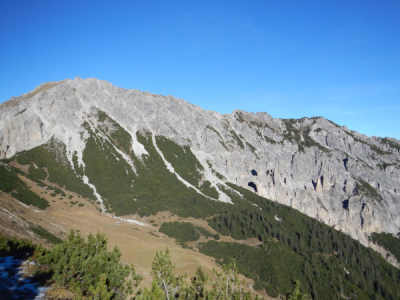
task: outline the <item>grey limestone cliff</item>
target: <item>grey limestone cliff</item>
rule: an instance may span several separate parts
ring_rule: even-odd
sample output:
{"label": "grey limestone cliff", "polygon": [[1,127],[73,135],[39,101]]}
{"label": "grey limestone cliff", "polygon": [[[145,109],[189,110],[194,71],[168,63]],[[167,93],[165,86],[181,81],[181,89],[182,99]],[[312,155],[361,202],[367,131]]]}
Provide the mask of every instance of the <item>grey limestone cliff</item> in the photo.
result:
{"label": "grey limestone cliff", "polygon": [[[43,84],[30,93],[7,101],[0,105],[0,158],[8,158],[19,152],[44,144],[52,137],[66,144],[67,156],[72,165],[72,154],[76,153],[79,162],[83,167],[82,154],[88,132],[83,125],[86,121],[97,122],[91,116],[101,110],[113,119],[132,136],[132,150],[139,156],[147,152],[135,137],[137,131],[148,131],[156,135],[165,137],[190,148],[204,168],[203,176],[216,187],[226,181],[248,188],[262,196],[293,207],[337,229],[347,233],[369,246],[368,236],[373,232],[385,232],[396,233],[400,231],[400,141],[389,138],[369,137],[339,126],[321,117],[294,119],[274,119],[266,113],[249,113],[238,110],[226,115],[204,110],[181,99],[119,88],[99,79],[77,79]],[[220,200],[229,202],[229,197],[219,190]],[[215,171],[223,176],[224,180],[215,175]]]}

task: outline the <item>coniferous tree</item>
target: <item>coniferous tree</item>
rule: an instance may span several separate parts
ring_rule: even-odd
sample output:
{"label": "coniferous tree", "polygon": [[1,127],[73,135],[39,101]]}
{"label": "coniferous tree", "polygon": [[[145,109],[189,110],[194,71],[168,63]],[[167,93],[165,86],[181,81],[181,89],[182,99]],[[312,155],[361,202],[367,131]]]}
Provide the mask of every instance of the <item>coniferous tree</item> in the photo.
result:
{"label": "coniferous tree", "polygon": [[293,291],[288,295],[287,299],[290,300],[307,300],[309,299],[307,294],[302,294],[300,291],[300,283],[297,279],[295,282],[295,287]]}
{"label": "coniferous tree", "polygon": [[162,251],[158,252],[157,250],[154,260],[153,259],[151,274],[161,290],[163,290],[165,294],[165,299],[169,300],[174,298],[179,295],[179,291],[184,288],[184,276],[179,276],[175,277],[174,272],[175,266],[171,262],[169,249],[167,248],[165,252]]}
{"label": "coniferous tree", "polygon": [[133,293],[133,284],[138,285],[142,278],[136,274],[133,266],[123,265],[120,261],[121,254],[117,246],[111,252],[107,251],[107,240],[104,234],[97,233],[96,235],[90,234],[86,242],[83,237],[71,230],[67,238],[63,243],[56,245],[48,251],[44,251],[42,256],[37,259],[40,265],[48,266],[52,273],[53,279],[60,285],[74,292],[77,299],[81,298],[85,296],[97,297],[97,299],[106,299],[110,296],[116,299],[123,299],[129,294]]}

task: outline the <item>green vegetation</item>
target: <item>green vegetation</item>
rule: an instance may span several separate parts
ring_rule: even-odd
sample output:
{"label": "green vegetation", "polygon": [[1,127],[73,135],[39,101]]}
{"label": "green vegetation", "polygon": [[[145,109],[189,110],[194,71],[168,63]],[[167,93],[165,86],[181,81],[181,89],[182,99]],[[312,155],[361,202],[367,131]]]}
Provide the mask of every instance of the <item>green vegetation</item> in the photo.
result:
{"label": "green vegetation", "polygon": [[199,218],[211,216],[217,211],[221,210],[226,204],[208,199],[196,192],[195,190],[187,188],[175,175],[168,171],[162,159],[154,147],[150,133],[140,134],[138,131],[137,136],[138,141],[144,146],[149,155],[143,155],[140,159],[133,155],[131,156],[135,164],[137,176],[134,177],[134,197],[135,197],[133,213],[136,212],[141,216],[155,214],[160,211],[167,210],[177,214],[182,217],[186,217],[190,216]]}
{"label": "green vegetation", "polygon": [[251,121],[249,125],[249,127],[253,129],[259,137],[269,143],[274,144],[276,143],[276,141],[262,134],[261,129],[269,128],[271,131],[275,131],[275,129],[270,126],[266,123],[261,123],[253,121]]}
{"label": "green vegetation", "polygon": [[[92,298],[102,295],[99,299],[125,299],[134,293],[134,299],[249,299],[253,299],[244,289],[244,283],[238,280],[239,272],[255,280],[254,289],[265,289],[270,296],[287,295],[286,299],[310,299],[336,299],[339,294],[341,298],[356,299],[398,299],[399,291],[400,271],[388,264],[376,253],[369,259],[372,252],[348,237],[338,246],[344,249],[330,252],[317,251],[308,258],[308,251],[312,249],[313,241],[307,243],[307,236],[303,235],[300,227],[296,235],[304,240],[304,248],[300,251],[294,251],[293,247],[279,239],[270,237],[256,247],[252,247],[244,244],[213,241],[201,244],[201,252],[214,256],[222,266],[222,272],[213,269],[214,276],[211,280],[199,266],[195,276],[188,281],[186,276],[175,276],[174,271],[175,267],[171,262],[169,250],[157,252],[153,261],[151,273],[153,280],[151,288],[140,288],[141,276],[135,273],[133,266],[121,265],[119,248],[107,252],[107,240],[103,234],[89,235],[86,240],[72,230],[64,242],[54,246],[50,250],[38,249],[36,257],[39,272],[49,272],[53,280],[64,289],[74,293],[73,299]],[[33,251],[37,247],[30,242],[16,239],[9,240],[0,235],[0,254],[9,255],[11,251]],[[314,225],[315,235],[323,245],[336,234],[327,228],[321,233],[318,228],[320,223],[316,221]],[[190,233],[195,228],[190,224],[187,230],[179,236],[191,240]],[[178,229],[177,225],[171,223],[173,232]],[[337,236],[347,237],[337,231]],[[284,234],[283,226],[279,231]],[[284,216],[286,211],[279,211]],[[307,218],[298,220],[302,223]],[[363,270],[361,277],[358,270]]]}
{"label": "green vegetation", "polygon": [[78,175],[83,176],[84,174],[83,170],[83,166],[81,165],[79,165],[78,160],[77,152],[75,151],[73,154],[72,159],[74,167],[75,170]]}
{"label": "green vegetation", "polygon": [[199,171],[204,171],[204,167],[200,163],[192,152],[189,146],[184,146],[182,147],[174,142],[162,136],[157,136],[156,141],[166,160],[172,165],[174,169],[181,177],[194,186],[198,188],[206,195],[212,198],[217,199],[219,195],[216,189],[212,187],[210,181],[202,181],[202,175]]}
{"label": "green vegetation", "polygon": [[356,179],[357,183],[357,186],[360,192],[361,192],[372,199],[377,200],[375,201],[381,202],[383,199],[381,195],[377,192],[375,188],[374,188],[367,182],[360,178],[358,178]]}
{"label": "green vegetation", "polygon": [[5,166],[0,165],[0,190],[6,193],[9,193],[15,198],[23,203],[36,206],[41,209],[45,209],[49,205],[48,201],[40,197],[31,191],[29,189],[23,181],[19,179],[16,173]]}
{"label": "green vegetation", "polygon": [[168,248],[164,251],[157,252],[152,264],[151,274],[154,278],[150,289],[145,288],[143,292],[139,295],[137,299],[177,299],[197,299],[212,300],[216,299],[223,300],[249,300],[253,299],[249,293],[244,290],[244,282],[240,282],[238,278],[238,271],[234,262],[227,265],[223,265],[223,269],[222,273],[214,269],[214,279],[210,283],[211,289],[207,289],[209,278],[200,267],[196,271],[196,276],[190,279],[190,285],[186,281],[186,276],[175,276],[174,271],[175,267],[171,261]]}
{"label": "green vegetation", "polygon": [[222,174],[218,173],[214,168],[213,170],[213,167],[210,161],[207,160],[207,163],[212,172],[221,180],[225,180],[225,178]]}
{"label": "green vegetation", "polygon": [[291,291],[293,278],[299,278],[303,281],[305,279],[302,273],[303,261],[301,257],[294,255],[287,249],[281,246],[274,241],[270,241],[257,248],[237,243],[231,243],[212,241],[201,244],[201,252],[207,255],[215,257],[222,264],[227,264],[234,260],[238,268],[239,272],[252,279],[256,282],[255,286],[261,288],[265,287],[268,282],[269,289],[267,290],[269,295],[275,297],[279,294],[285,294]]}
{"label": "green vegetation", "polygon": [[390,164],[385,163],[381,164],[377,164],[378,167],[382,170],[387,170],[385,169],[389,166],[396,166],[396,164]]}
{"label": "green vegetation", "polygon": [[[291,208],[260,197],[246,189],[228,183],[229,188],[220,187],[234,201],[233,205],[210,200],[182,183],[173,173],[169,171],[156,149],[150,132],[136,132],[137,140],[144,146],[149,155],[136,156],[131,149],[132,137],[117,123],[101,111],[99,115],[101,136],[89,131],[89,137],[83,155],[85,170],[78,164],[77,152],[72,155],[72,167],[66,158],[64,145],[52,139],[47,145],[23,152],[13,157],[21,164],[30,165],[28,175],[6,165],[0,165],[0,189],[7,193],[16,194],[30,204],[41,198],[31,192],[17,176],[17,172],[39,183],[46,178],[62,187],[81,194],[85,192],[94,199],[91,189],[80,180],[86,174],[103,198],[108,211],[113,211],[118,215],[137,213],[142,216],[155,214],[160,211],[168,210],[182,217],[204,218],[217,233],[213,234],[201,227],[196,227],[186,222],[163,223],[159,231],[174,238],[184,246],[187,241],[197,241],[201,235],[215,239],[201,245],[201,252],[215,257],[220,262],[231,266],[225,275],[216,275],[215,285],[221,288],[224,276],[230,276],[235,268],[254,280],[256,289],[265,289],[270,296],[287,295],[293,299],[303,299],[308,294],[314,299],[332,299],[339,295],[343,298],[372,299],[399,299],[400,271],[388,264],[380,255],[347,236]],[[80,282],[89,275],[76,269],[76,263],[102,269],[102,262],[90,262],[86,260],[89,256],[84,248],[70,257],[65,256],[68,251],[73,252],[72,243],[91,249],[81,237],[72,234],[71,239],[43,256],[47,259],[52,255],[53,261],[44,262],[61,281],[61,273],[70,278],[59,284],[73,290],[79,296],[90,296],[100,294],[105,298],[126,296],[127,286],[109,289],[111,280],[106,270],[91,276],[94,281]],[[165,158],[169,161],[180,176],[212,198],[218,198],[217,190],[201,177],[203,168],[188,146],[182,147],[164,137],[156,137],[156,141]],[[151,289],[142,290],[136,299],[149,299],[155,295],[162,298],[171,292],[173,296],[207,298],[199,295],[207,290],[197,278],[193,286],[185,284],[170,272],[171,287],[161,286],[160,273],[155,266],[152,275],[156,277]],[[296,130],[296,120],[283,120],[288,127],[284,137],[298,144],[300,149],[314,146],[323,151],[327,149],[309,137],[311,128]],[[373,241],[383,245],[397,257],[398,253],[393,247],[399,239],[374,234]],[[380,201],[381,197],[369,183],[357,178],[359,192]],[[238,241],[256,237],[260,242],[257,247],[236,243],[219,242],[221,235],[230,236]],[[118,251],[99,255],[114,264],[119,259]],[[161,251],[156,258],[160,265],[168,262],[170,257]],[[115,147],[129,155],[135,167],[134,171]],[[48,187],[54,196],[68,197],[60,188]],[[104,237],[92,236],[88,240],[99,244],[104,251]],[[243,137],[232,135],[240,147],[245,141]],[[50,240],[50,236],[38,227],[38,234]],[[61,261],[68,261],[67,268],[61,268]],[[255,148],[246,142],[247,147],[255,154]],[[212,164],[208,165],[221,180],[223,176],[212,169]],[[69,201],[73,205],[84,205],[76,201]],[[217,290],[208,290],[210,296],[214,294]],[[0,239],[0,245],[9,244]],[[127,278],[120,275],[121,283]],[[297,284],[296,280],[301,281],[301,287]]]}
{"label": "green vegetation", "polygon": [[307,300],[309,299],[307,294],[302,294],[300,291],[300,283],[297,279],[295,282],[295,288],[293,292],[289,293],[288,297],[286,298],[289,300]]}
{"label": "green vegetation", "polygon": [[214,237],[214,234],[210,233],[209,231],[204,228],[199,226],[195,226],[196,229],[199,233],[207,238],[211,238]]}
{"label": "green vegetation", "polygon": [[90,234],[86,241],[78,234],[71,230],[67,238],[63,243],[56,245],[48,251],[44,251],[38,259],[39,266],[48,268],[51,272],[53,280],[59,285],[75,293],[75,299],[80,299],[84,297],[92,297],[97,299],[99,293],[103,294],[104,299],[124,299],[133,292],[133,282],[136,286],[140,283],[141,277],[136,274],[133,266],[123,265],[120,261],[121,254],[116,246],[110,253],[107,249],[107,240],[104,234],[97,233],[96,235]]}
{"label": "green vegetation", "polygon": [[182,147],[174,142],[162,136],[157,136],[156,141],[159,148],[163,154],[165,159],[170,162],[174,169],[181,177],[197,188],[202,178],[202,174],[199,172],[204,170],[203,166],[199,162],[196,157],[191,151],[189,146],[184,146]]}
{"label": "green vegetation", "polygon": [[203,181],[203,182],[199,189],[200,189],[201,193],[202,192],[206,195],[214,199],[218,199],[219,195],[215,187],[211,186],[211,182],[209,181]]}
{"label": "green vegetation", "polygon": [[308,127],[300,129],[295,128],[295,125],[298,120],[294,119],[282,119],[286,126],[286,132],[283,133],[283,137],[288,140],[294,143],[298,144],[299,150],[300,151],[304,152],[304,147],[310,148],[311,147],[316,147],[321,151],[329,153],[331,151],[314,140],[309,136],[312,127]]}
{"label": "green vegetation", "polygon": [[[220,203],[210,200],[199,194],[195,190],[187,188],[175,175],[169,172],[162,159],[153,145],[150,133],[143,134],[137,133],[137,140],[143,144],[146,150],[151,155],[144,155],[140,157],[136,157],[133,152],[129,152],[135,168],[135,172],[122,156],[117,152],[109,141],[96,135],[90,131],[90,126],[85,126],[90,133],[83,155],[83,160],[86,166],[85,173],[90,179],[104,199],[108,210],[113,211],[118,215],[125,215],[131,213],[137,213],[141,216],[155,214],[159,211],[169,210],[183,216],[194,215],[200,217],[211,215],[215,207],[220,207]],[[158,144],[178,173],[189,182],[195,185],[204,193],[212,197],[218,197],[217,191],[206,181],[200,186],[201,176],[200,172],[203,168],[188,147],[182,147],[163,137],[157,137]],[[102,128],[104,134],[112,136],[107,130],[114,130],[118,127],[119,137],[114,137],[113,141],[118,140],[117,146],[126,152],[122,145],[131,145],[131,137],[126,131],[105,114],[100,113],[100,120],[107,120],[106,124],[112,124],[112,128],[108,128],[105,124]],[[167,155],[171,150],[174,154]]]}
{"label": "green vegetation", "polygon": [[91,133],[91,136],[87,139],[85,148],[83,154],[83,160],[85,163],[85,173],[90,179],[91,183],[95,185],[99,194],[108,200],[109,205],[112,209],[117,215],[128,214],[134,210],[134,198],[132,185],[135,178],[134,172],[130,166],[114,148],[112,144],[108,141],[96,136]]}
{"label": "green vegetation", "polygon": [[36,182],[40,183],[42,181],[40,180],[45,180],[47,176],[47,173],[41,168],[34,166],[36,165],[31,165],[29,168],[29,173],[27,177]]}
{"label": "green vegetation", "polygon": [[175,276],[174,272],[175,267],[171,260],[168,247],[165,251],[157,251],[153,261],[150,273],[153,277],[151,288],[140,288],[142,277],[136,273],[133,265],[123,265],[120,261],[121,254],[117,246],[111,251],[107,251],[107,240],[103,233],[89,234],[86,240],[72,230],[65,241],[53,246],[49,251],[26,240],[16,239],[7,239],[0,235],[0,255],[10,255],[21,254],[26,258],[26,254],[35,251],[35,255],[29,259],[37,260],[32,275],[52,283],[58,296],[60,292],[64,294],[63,299],[69,300],[76,299],[100,299],[104,300],[117,299],[135,299],[139,300],[162,299],[212,300],[216,299],[225,300],[237,299],[252,300],[251,296],[244,288],[244,282],[240,282],[238,270],[234,261],[222,266],[222,272],[213,269],[214,276],[211,280],[201,267],[197,268],[195,276],[188,280],[186,275]]}
{"label": "green vegetation", "polygon": [[382,155],[389,154],[391,153],[389,152],[383,151],[374,145],[368,143],[358,138],[351,132],[345,132],[349,135],[356,141],[365,145],[369,146],[371,150],[372,150],[378,154]]}
{"label": "green vegetation", "polygon": [[219,132],[213,127],[209,125],[207,125],[206,128],[213,131],[218,135],[221,140],[223,140],[223,139]]}
{"label": "green vegetation", "polygon": [[0,233],[0,257],[19,254],[25,252],[32,252],[34,251],[36,247],[30,240],[24,239],[19,239],[14,237],[10,239],[5,237]]}
{"label": "green vegetation", "polygon": [[259,158],[256,152],[256,148],[252,145],[246,141],[246,144],[247,146],[254,155],[259,159]]}
{"label": "green vegetation", "polygon": [[340,126],[336,123],[330,120],[326,119],[326,120],[336,127],[339,128],[341,128],[341,126]]}
{"label": "green vegetation", "polygon": [[381,138],[381,141],[386,144],[387,144],[392,148],[399,150],[400,150],[400,144],[397,143],[393,141],[388,138]]}
{"label": "green vegetation", "polygon": [[228,151],[229,151],[228,147],[226,145],[223,141],[219,141],[222,146]]}
{"label": "green vegetation", "polygon": [[220,139],[219,141],[222,146],[228,151],[229,151],[229,150],[226,144],[225,144],[223,139],[219,132],[213,127],[209,125],[207,125],[206,128],[213,131],[214,132],[218,135]]}
{"label": "green vegetation", "polygon": [[197,241],[200,237],[200,235],[192,223],[186,222],[180,222],[174,221],[176,222],[166,222],[162,224],[159,230],[159,232],[161,232],[177,240],[177,242],[183,246],[186,246],[185,242],[190,241]]}
{"label": "green vegetation", "polygon": [[231,130],[230,129],[230,133],[233,138],[242,150],[244,150],[244,145],[242,141],[238,135],[237,135],[235,131]]}
{"label": "green vegetation", "polygon": [[39,236],[45,239],[49,242],[53,244],[59,244],[63,242],[63,240],[59,238],[50,232],[40,226],[34,225],[30,225],[29,227],[31,231],[32,231]]}
{"label": "green vegetation", "polygon": [[396,259],[400,262],[400,237],[399,233],[397,237],[391,234],[387,233],[381,233],[373,232],[371,236],[371,240],[376,244],[378,244],[383,247],[394,255]]}
{"label": "green vegetation", "polygon": [[241,112],[237,112],[235,113],[236,119],[240,122],[244,122],[243,113]]}
{"label": "green vegetation", "polygon": [[276,144],[277,142],[271,138],[267,136],[265,136],[263,137],[265,141],[269,142],[271,144]]}
{"label": "green vegetation", "polygon": [[[312,296],[312,299],[329,299],[339,294],[348,296],[355,295],[360,299],[398,299],[400,280],[400,271],[389,264],[377,253],[370,249],[363,246],[358,242],[326,225],[306,216],[290,207],[278,204],[257,195],[243,188],[227,184],[245,196],[241,198],[229,190],[224,190],[234,201],[235,205],[229,206],[219,214],[208,219],[209,225],[223,235],[229,235],[236,239],[258,238],[260,242],[259,246],[255,248],[235,243],[224,243],[213,241],[202,244],[201,251],[225,262],[231,258],[235,258],[240,271],[257,281],[257,287],[264,287],[271,296],[278,294],[286,294],[290,292],[294,280],[300,280],[304,291]],[[276,220],[275,216],[283,220]]]}
{"label": "green vegetation", "polygon": [[[66,156],[65,145],[53,138],[45,145],[39,146],[30,150],[18,153],[14,158],[18,163],[26,165],[27,164],[35,165],[42,169],[42,168],[46,167],[49,175],[48,180],[59,185],[61,187],[65,186],[66,189],[78,193],[87,198],[95,199],[93,192],[90,187],[83,183],[82,179],[76,175]],[[35,177],[31,177],[35,180]],[[40,179],[37,176],[36,179]],[[40,183],[40,180],[36,182]]]}
{"label": "green vegetation", "polygon": [[132,138],[130,134],[119,125],[116,121],[111,118],[103,111],[99,111],[98,116],[98,120],[101,122],[105,122],[102,132],[111,138],[111,139],[121,150],[127,154],[131,153]]}
{"label": "green vegetation", "polygon": [[62,197],[66,197],[66,196],[65,192],[60,189],[56,187],[51,186],[47,186],[48,191],[49,190],[53,190],[54,196],[59,195],[64,196]]}
{"label": "green vegetation", "polygon": [[14,117],[25,112],[27,110],[25,109],[22,110],[14,115]]}

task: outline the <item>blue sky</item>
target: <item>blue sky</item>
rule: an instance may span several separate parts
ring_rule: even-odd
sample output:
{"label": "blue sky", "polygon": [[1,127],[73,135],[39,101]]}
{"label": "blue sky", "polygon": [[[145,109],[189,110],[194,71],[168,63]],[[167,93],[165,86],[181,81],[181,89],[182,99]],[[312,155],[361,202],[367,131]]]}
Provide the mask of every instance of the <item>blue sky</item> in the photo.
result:
{"label": "blue sky", "polygon": [[93,77],[109,81],[117,86],[182,98],[205,109],[226,113],[239,109],[252,112],[264,111],[276,118],[294,118],[322,116],[366,135],[400,137],[400,1],[341,0],[289,1],[281,0],[249,1],[165,0],[117,1],[86,0],[76,1],[4,0],[0,4],[0,102],[28,92],[44,82],[61,80],[78,76],[84,78]]}

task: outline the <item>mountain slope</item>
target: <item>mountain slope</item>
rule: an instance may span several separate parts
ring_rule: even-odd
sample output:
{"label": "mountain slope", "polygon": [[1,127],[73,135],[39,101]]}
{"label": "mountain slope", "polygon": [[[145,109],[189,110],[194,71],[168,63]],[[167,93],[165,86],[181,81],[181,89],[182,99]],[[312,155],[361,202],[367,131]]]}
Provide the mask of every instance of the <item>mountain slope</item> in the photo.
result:
{"label": "mountain slope", "polygon": [[[105,81],[78,78],[55,83],[47,83],[27,94],[0,104],[0,155],[5,163],[3,173],[15,171],[10,165],[18,166],[20,174],[44,187],[50,182],[59,186],[54,189],[54,194],[70,191],[98,202],[102,211],[108,215],[132,222],[132,215],[147,216],[167,210],[182,217],[204,218],[220,234],[238,239],[256,238],[266,246],[273,238],[280,242],[278,248],[297,255],[298,267],[288,278],[295,276],[309,282],[308,289],[312,295],[321,295],[326,281],[317,283],[312,280],[312,272],[339,272],[334,276],[345,277],[346,283],[342,288],[348,295],[351,290],[366,289],[376,280],[376,290],[368,290],[368,294],[387,292],[391,285],[380,281],[397,280],[396,273],[355,242],[337,233],[333,228],[348,234],[362,243],[380,251],[392,264],[397,265],[397,260],[382,248],[372,243],[368,237],[374,232],[397,234],[400,227],[400,197],[399,193],[400,169],[400,141],[388,138],[369,138],[339,126],[321,117],[283,120],[273,118],[265,113],[252,114],[240,111],[225,115],[202,109],[180,99],[118,88]],[[286,292],[290,285],[286,279],[272,283],[270,275],[248,275],[263,279],[272,294]],[[285,213],[287,206],[274,206],[264,198],[292,207],[328,225],[323,226],[293,212]],[[359,281],[366,269],[378,269],[382,267],[381,273]],[[366,256],[367,263],[357,267],[357,255]],[[334,256],[330,262],[323,259],[315,261],[315,255]],[[210,256],[217,249],[215,245],[204,246]],[[343,268],[357,274],[350,278],[342,273]],[[315,242],[314,237],[318,232],[321,242]],[[302,275],[305,267],[314,270]],[[330,238],[322,244],[324,233]],[[352,261],[343,261],[343,256],[350,257]],[[341,245],[351,243],[344,251]],[[397,295],[395,289],[389,295]],[[325,269],[326,264],[334,267]],[[265,198],[253,197],[257,194]]]}
{"label": "mountain slope", "polygon": [[[229,203],[229,198],[218,188],[218,184],[224,185],[226,181],[256,189],[259,195],[290,206],[345,232],[367,244],[367,236],[373,232],[397,233],[400,227],[400,196],[398,192],[400,179],[400,142],[394,139],[370,138],[336,125],[323,118],[292,120],[274,119],[265,113],[250,114],[239,110],[227,116],[204,110],[183,100],[114,87],[110,83],[94,79],[78,79],[44,84],[30,93],[3,103],[0,107],[2,116],[0,126],[0,156],[7,159],[18,152],[31,149],[49,142],[51,138],[65,145],[66,163],[85,180],[97,182],[96,189],[102,188],[98,179],[94,175],[90,160],[84,161],[96,151],[93,146],[101,144],[100,149],[112,152],[115,160],[125,164],[121,169],[126,169],[133,180],[143,158],[155,159],[153,155],[149,155],[144,143],[161,154],[158,144],[164,141],[178,145],[191,152],[197,160],[191,167],[193,172],[189,177],[180,174],[179,181],[201,197],[217,198]],[[174,165],[165,165],[173,173],[186,172],[175,168],[182,162],[178,159]],[[210,195],[200,191],[201,184],[210,188]],[[167,164],[168,158],[164,156],[161,160]],[[130,194],[127,190],[121,194]],[[130,182],[125,182],[126,189]]]}

